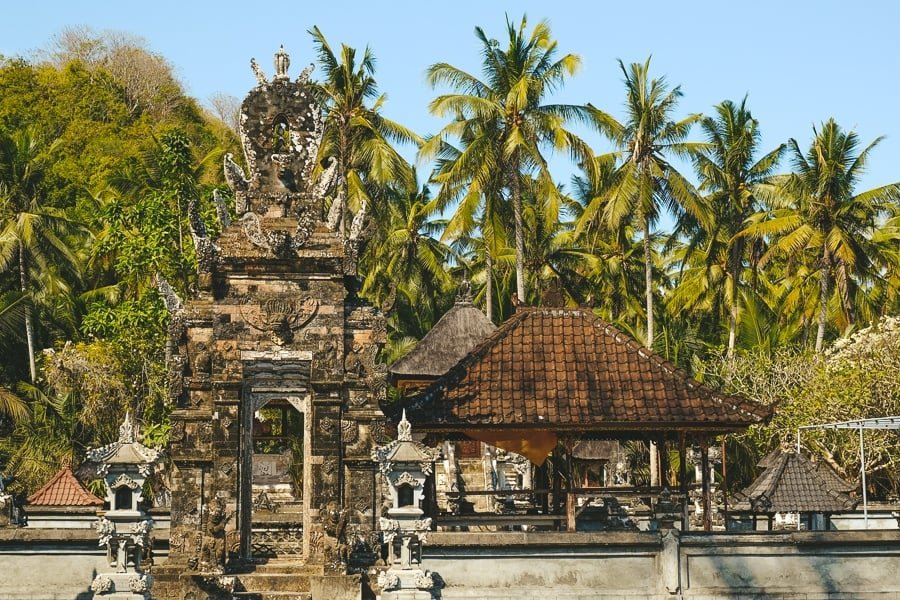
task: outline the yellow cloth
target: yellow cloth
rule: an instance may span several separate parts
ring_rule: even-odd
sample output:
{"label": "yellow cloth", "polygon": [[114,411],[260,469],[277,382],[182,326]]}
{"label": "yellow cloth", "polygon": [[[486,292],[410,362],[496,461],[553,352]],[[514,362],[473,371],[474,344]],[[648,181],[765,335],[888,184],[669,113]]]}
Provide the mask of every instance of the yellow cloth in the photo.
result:
{"label": "yellow cloth", "polygon": [[522,455],[537,466],[541,466],[557,445],[557,437],[554,432],[545,430],[519,429],[497,429],[493,430],[470,430],[463,432],[472,439],[490,444],[499,448]]}

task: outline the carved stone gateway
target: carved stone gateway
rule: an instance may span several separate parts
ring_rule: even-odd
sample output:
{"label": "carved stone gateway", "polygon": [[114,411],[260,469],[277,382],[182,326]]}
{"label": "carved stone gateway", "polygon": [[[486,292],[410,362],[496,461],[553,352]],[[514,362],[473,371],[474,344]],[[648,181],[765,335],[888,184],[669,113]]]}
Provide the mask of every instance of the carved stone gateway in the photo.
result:
{"label": "carved stone gateway", "polygon": [[258,84],[248,95],[241,108],[241,137],[247,172],[228,154],[223,167],[239,212],[234,223],[221,209],[222,236],[210,241],[198,216],[192,228],[199,252],[203,252],[197,297],[180,302],[162,280],[159,287],[173,316],[170,331],[170,393],[174,406],[168,452],[174,465],[170,553],[168,563],[155,569],[154,599],[228,597],[243,572],[254,570],[259,562],[290,559],[334,576],[346,572],[349,556],[371,536],[380,503],[375,483],[376,469],[370,459],[374,431],[384,428],[377,398],[385,392],[385,369],[374,360],[386,337],[382,315],[355,297],[356,257],[363,241],[356,230],[329,226],[326,217],[329,201],[343,211],[343,201],[330,199],[336,160],[317,156],[323,132],[322,115],[306,70],[295,81],[288,75],[289,59],[281,49],[275,58],[276,74],[271,81],[253,61]]}

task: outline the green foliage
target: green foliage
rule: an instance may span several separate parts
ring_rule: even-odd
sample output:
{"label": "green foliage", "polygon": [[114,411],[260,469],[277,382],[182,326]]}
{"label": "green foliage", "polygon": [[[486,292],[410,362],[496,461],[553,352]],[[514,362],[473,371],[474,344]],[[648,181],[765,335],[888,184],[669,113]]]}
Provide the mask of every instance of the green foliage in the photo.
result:
{"label": "green foliage", "polygon": [[[782,349],[775,353],[739,351],[733,359],[723,355],[697,365],[698,378],[725,391],[765,403],[776,403],[776,414],[768,425],[752,427],[747,433],[731,436],[729,442],[735,455],[745,458],[728,467],[731,489],[739,489],[756,475],[756,462],[783,441],[793,439],[801,426],[900,414],[900,381],[896,375],[900,366],[900,319],[887,317],[874,326],[835,343],[821,358],[808,351]],[[860,460],[858,434],[855,430],[807,430],[802,433],[802,445],[814,455],[826,461],[846,478],[859,484]],[[900,458],[895,431],[867,431],[865,435],[868,483],[875,497],[895,496],[900,490],[900,475],[896,468]]]}
{"label": "green foliage", "polygon": [[[343,203],[345,225],[364,206],[375,231],[360,261],[360,294],[389,314],[387,362],[408,351],[452,305],[461,282],[472,282],[476,300],[497,323],[514,311],[513,296],[538,305],[547,291],[560,291],[568,304],[592,303],[596,313],[717,387],[779,406],[772,424],[727,439],[731,487],[747,483],[759,458],[800,424],[898,413],[898,343],[889,321],[818,358],[813,354],[841,334],[900,310],[900,186],[891,184],[860,193],[854,187],[877,141],[862,149],[855,134],[829,120],[816,130],[807,152],[791,139],[785,174],[777,175],[782,146],[760,156],[760,125],[743,102],[722,101],[710,116],[676,116],[681,90],[650,74],[650,63],[621,63],[626,103],[622,121],[597,107],[548,104],[549,97],[580,67],[576,54],[561,55],[547,22],[530,23],[508,21],[499,41],[476,28],[482,70],[479,77],[442,62],[428,69],[429,84],[448,87],[428,108],[448,120],[438,135],[425,139],[381,114],[386,98],[377,88],[374,52],[330,45],[318,27],[310,30],[323,77],[316,89],[323,103],[325,131],[318,172],[334,157],[339,176],[331,201]],[[209,232],[218,232],[210,193],[221,181],[221,154],[240,150],[235,132],[187,97],[167,61],[131,36],[72,29],[62,32],[42,62],[0,57],[0,353],[0,462],[28,488],[43,482],[65,459],[78,459],[85,447],[110,442],[125,409],[137,415],[149,444],[165,444],[169,434],[165,363],[168,315],[152,283],[153,274],[162,274],[185,300],[196,290],[196,270],[187,207],[195,202]],[[854,436],[838,431],[805,435],[805,445],[854,477],[859,467]],[[889,437],[871,433],[870,482],[877,494],[898,493],[897,452]],[[545,156],[550,150],[567,152],[583,172],[567,189],[556,181]],[[597,156],[567,126],[590,122],[614,144],[615,152]],[[421,157],[436,164],[424,186],[395,145],[421,145]],[[673,155],[693,160],[697,188],[671,165]],[[666,209],[678,218],[675,232],[657,231],[654,226]],[[700,126],[703,142],[686,142],[694,124]]]}

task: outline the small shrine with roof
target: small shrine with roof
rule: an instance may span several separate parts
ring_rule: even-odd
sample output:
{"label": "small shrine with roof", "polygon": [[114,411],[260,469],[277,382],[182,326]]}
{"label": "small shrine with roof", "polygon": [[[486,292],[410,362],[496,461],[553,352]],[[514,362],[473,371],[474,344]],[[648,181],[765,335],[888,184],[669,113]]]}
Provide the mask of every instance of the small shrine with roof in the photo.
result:
{"label": "small shrine with roof", "polygon": [[76,477],[71,468],[66,465],[61,468],[46,484],[28,497],[26,507],[29,527],[44,528],[79,528],[86,529],[93,528],[96,521],[97,511],[103,508],[104,500],[91,493]]}

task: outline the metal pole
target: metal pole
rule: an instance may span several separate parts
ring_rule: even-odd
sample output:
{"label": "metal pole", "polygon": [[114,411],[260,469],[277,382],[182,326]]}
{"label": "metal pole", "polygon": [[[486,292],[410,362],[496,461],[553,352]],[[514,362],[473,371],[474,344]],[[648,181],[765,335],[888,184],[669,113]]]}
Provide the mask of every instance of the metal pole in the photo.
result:
{"label": "metal pole", "polygon": [[862,424],[860,424],[859,431],[860,452],[861,458],[861,470],[862,492],[864,515],[864,528],[868,530],[867,489],[865,466],[865,459],[863,435],[863,429]]}
{"label": "metal pole", "polygon": [[796,439],[797,453],[799,455],[801,451],[801,438],[800,440],[801,432],[801,427],[800,429],[798,426]]}

